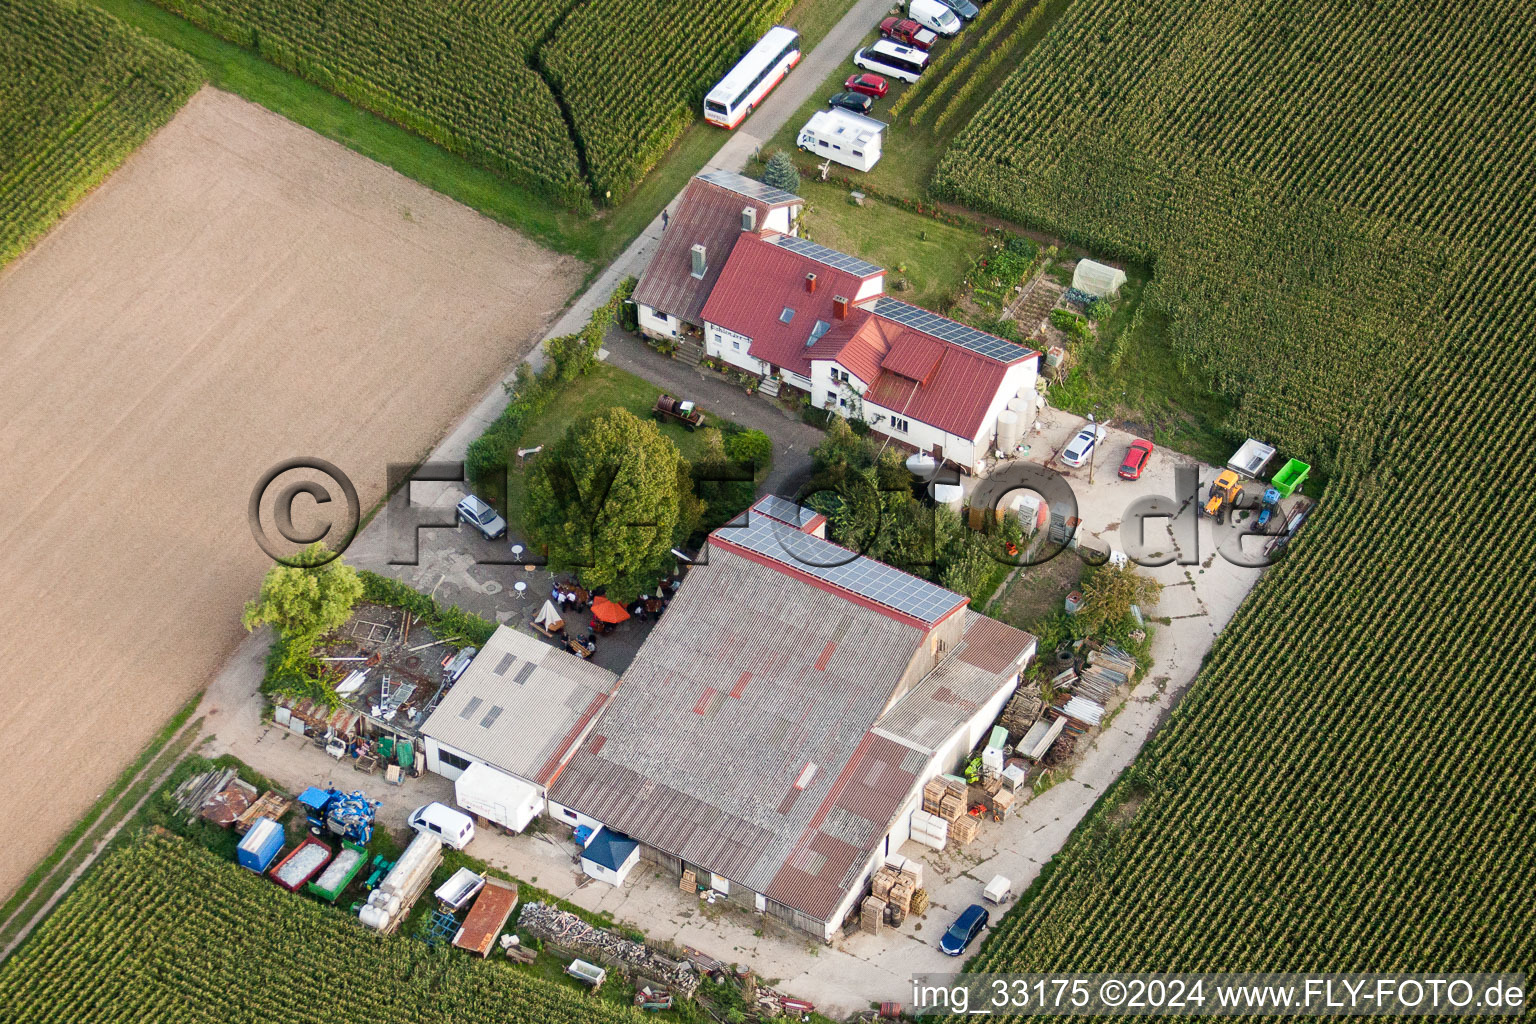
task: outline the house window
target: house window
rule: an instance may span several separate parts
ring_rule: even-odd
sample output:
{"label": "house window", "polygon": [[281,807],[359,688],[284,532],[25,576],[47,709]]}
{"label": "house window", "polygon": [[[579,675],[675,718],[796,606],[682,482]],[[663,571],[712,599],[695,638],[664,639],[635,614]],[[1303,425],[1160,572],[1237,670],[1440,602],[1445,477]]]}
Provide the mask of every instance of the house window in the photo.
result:
{"label": "house window", "polygon": [[850,381],[850,377],[847,371],[835,367],[831,369],[831,377],[834,382],[840,382],[845,384]]}
{"label": "house window", "polygon": [[740,341],[736,340],[733,340],[733,349],[740,352],[741,346]]}
{"label": "house window", "polygon": [[893,416],[890,421],[893,429],[904,433],[910,431],[910,425],[907,419]]}
{"label": "house window", "polygon": [[840,408],[847,408],[847,402],[846,398],[839,398],[838,403]]}
{"label": "house window", "polygon": [[578,814],[574,811],[568,808],[562,808],[563,815],[570,820],[574,821],[578,820]]}
{"label": "house window", "polygon": [[461,757],[446,750],[439,749],[439,761],[443,764],[461,770],[466,770],[470,767],[471,763],[468,759]]}

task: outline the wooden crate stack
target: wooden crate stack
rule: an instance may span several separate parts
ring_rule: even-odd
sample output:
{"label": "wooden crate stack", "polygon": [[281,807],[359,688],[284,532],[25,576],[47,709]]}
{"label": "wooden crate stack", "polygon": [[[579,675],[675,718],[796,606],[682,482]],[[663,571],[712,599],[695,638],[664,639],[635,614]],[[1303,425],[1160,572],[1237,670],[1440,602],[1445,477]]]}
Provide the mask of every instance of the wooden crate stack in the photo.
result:
{"label": "wooden crate stack", "polygon": [[940,803],[939,816],[952,824],[966,815],[966,796],[952,790],[945,794]]}
{"label": "wooden crate stack", "polygon": [[908,878],[898,877],[889,890],[888,901],[901,909],[904,914],[910,907],[911,897],[916,888],[915,884]]}
{"label": "wooden crate stack", "polygon": [[888,899],[890,892],[899,878],[897,871],[893,867],[885,866],[877,870],[872,877],[872,894],[877,898],[884,900]]}
{"label": "wooden crate stack", "polygon": [[868,933],[878,935],[881,931],[881,927],[886,915],[886,902],[874,896],[864,898],[861,908],[860,921],[861,930]]}
{"label": "wooden crate stack", "polygon": [[952,822],[949,829],[949,837],[962,845],[967,845],[975,839],[979,829],[979,820],[975,817],[968,815],[963,815],[962,817]]}
{"label": "wooden crate stack", "polygon": [[691,894],[695,893],[697,889],[696,872],[692,869],[683,870],[679,885],[680,890]]}
{"label": "wooden crate stack", "polygon": [[913,893],[910,902],[910,912],[915,915],[921,915],[925,913],[929,903],[929,896],[928,891],[924,888],[916,888]]}
{"label": "wooden crate stack", "polygon": [[942,798],[950,791],[942,778],[933,778],[926,783],[923,790],[922,807],[923,811],[930,814],[939,814]]}

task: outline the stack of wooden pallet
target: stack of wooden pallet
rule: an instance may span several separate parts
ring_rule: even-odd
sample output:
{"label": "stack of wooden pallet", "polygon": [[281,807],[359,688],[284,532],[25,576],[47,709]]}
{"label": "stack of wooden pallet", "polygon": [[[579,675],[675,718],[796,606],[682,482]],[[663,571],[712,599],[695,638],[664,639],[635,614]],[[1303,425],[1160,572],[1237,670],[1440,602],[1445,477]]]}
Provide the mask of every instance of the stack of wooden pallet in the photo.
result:
{"label": "stack of wooden pallet", "polygon": [[965,815],[950,824],[949,837],[962,845],[967,845],[975,839],[979,829],[979,819],[969,815]]}
{"label": "stack of wooden pallet", "polygon": [[924,786],[922,800],[922,811],[932,814],[939,814],[941,801],[949,789],[941,778],[935,778],[928,781]]}
{"label": "stack of wooden pallet", "polygon": [[917,888],[913,893],[910,902],[910,912],[915,915],[921,915],[925,913],[929,903],[929,896],[928,891],[924,888]]}
{"label": "stack of wooden pallet", "polygon": [[886,902],[874,896],[864,898],[861,908],[860,919],[860,926],[862,931],[877,935],[881,933],[881,927],[886,915]]}
{"label": "stack of wooden pallet", "polygon": [[697,887],[696,872],[692,869],[683,870],[679,885],[680,890],[691,894],[697,891]]}
{"label": "stack of wooden pallet", "polygon": [[909,909],[912,894],[916,889],[915,884],[908,878],[899,877],[889,889],[887,901],[901,909],[904,913]]}
{"label": "stack of wooden pallet", "polygon": [[887,899],[894,885],[900,877],[897,871],[888,865],[877,870],[872,877],[872,894],[876,897],[883,900]]}
{"label": "stack of wooden pallet", "polygon": [[964,816],[967,808],[965,795],[954,791],[950,791],[945,794],[940,803],[939,816],[952,823]]}

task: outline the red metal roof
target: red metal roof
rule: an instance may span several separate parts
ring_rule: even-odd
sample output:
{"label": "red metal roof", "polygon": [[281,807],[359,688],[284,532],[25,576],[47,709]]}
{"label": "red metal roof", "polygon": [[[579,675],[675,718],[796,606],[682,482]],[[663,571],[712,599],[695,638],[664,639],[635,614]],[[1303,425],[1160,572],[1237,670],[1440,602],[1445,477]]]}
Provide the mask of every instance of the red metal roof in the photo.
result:
{"label": "red metal roof", "polygon": [[[890,354],[899,356],[896,369],[891,366],[889,355],[866,393],[865,400],[960,437],[975,438],[983,431],[985,415],[996,397],[1008,370],[1019,362],[1038,354],[1020,346],[1017,358],[1007,363],[978,354],[958,345],[945,343],[915,330],[871,314],[870,320],[882,326],[885,337],[897,332],[890,342]],[[914,378],[908,373],[932,351],[926,341],[940,346],[941,355],[914,392]]]}
{"label": "red metal roof", "polygon": [[[773,244],[753,235],[741,234],[701,314],[703,320],[752,339],[749,354],[772,365],[809,376],[810,368],[807,345],[818,319],[836,329],[840,323],[834,315],[834,298],[840,296],[851,302],[864,279]],[[816,274],[816,291],[807,291],[806,275]],[[782,320],[785,309],[794,311],[788,323]]]}
{"label": "red metal roof", "polygon": [[926,383],[938,366],[945,350],[942,342],[912,330],[906,330],[901,333],[892,345],[881,364],[881,369],[920,383]]}

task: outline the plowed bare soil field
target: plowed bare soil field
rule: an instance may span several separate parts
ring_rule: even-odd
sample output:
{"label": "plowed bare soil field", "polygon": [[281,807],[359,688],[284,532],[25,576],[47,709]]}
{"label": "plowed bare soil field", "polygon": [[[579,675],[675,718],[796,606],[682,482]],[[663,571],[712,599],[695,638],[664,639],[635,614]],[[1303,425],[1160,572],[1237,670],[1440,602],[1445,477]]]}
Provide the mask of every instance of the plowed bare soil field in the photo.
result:
{"label": "plowed bare soil field", "polygon": [[179,706],[208,682],[241,636],[239,613],[269,564],[247,526],[247,498],[264,471],[287,458],[318,455],[351,475],[366,511],[383,494],[386,462],[415,462],[529,348],[580,282],[585,267],[257,106],[208,87],[30,252],[0,272],[0,725],[8,753],[0,767],[0,896],[8,893]]}

